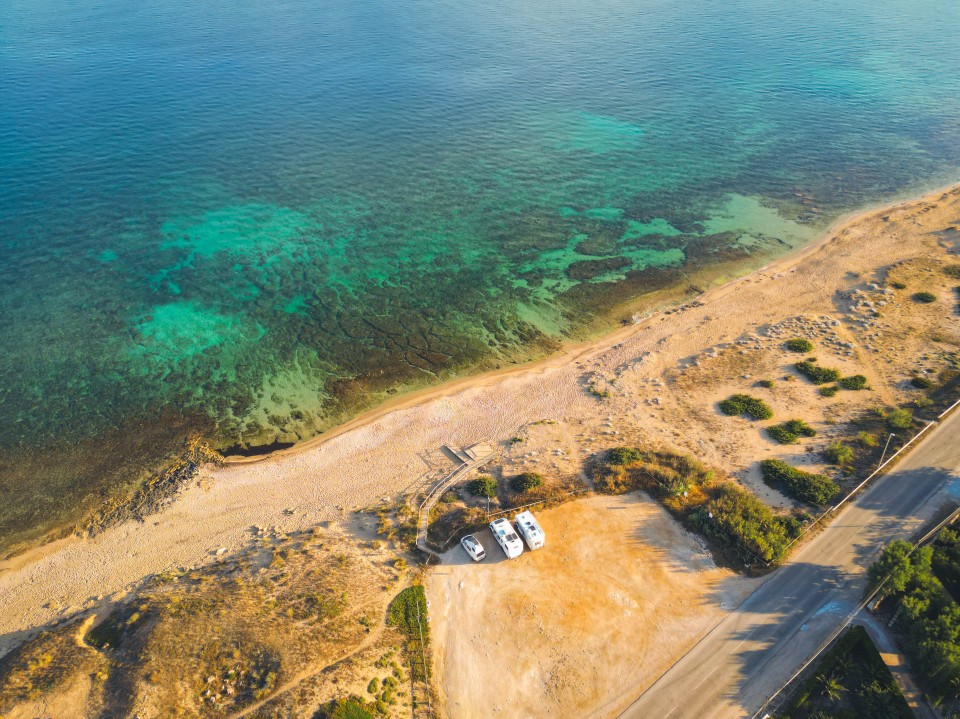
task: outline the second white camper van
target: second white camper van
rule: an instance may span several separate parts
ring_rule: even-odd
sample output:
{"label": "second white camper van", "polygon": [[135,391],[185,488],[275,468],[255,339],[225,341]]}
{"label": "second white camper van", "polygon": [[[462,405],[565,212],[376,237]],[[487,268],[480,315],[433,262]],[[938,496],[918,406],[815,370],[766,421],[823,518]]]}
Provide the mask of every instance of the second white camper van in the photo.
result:
{"label": "second white camper van", "polygon": [[509,560],[518,557],[523,551],[523,543],[516,533],[508,520],[504,518],[499,518],[490,523],[490,528],[494,537],[503,550]]}
{"label": "second white camper van", "polygon": [[534,516],[530,511],[523,511],[514,518],[518,531],[525,541],[530,550],[536,550],[542,548],[545,543],[545,533]]}

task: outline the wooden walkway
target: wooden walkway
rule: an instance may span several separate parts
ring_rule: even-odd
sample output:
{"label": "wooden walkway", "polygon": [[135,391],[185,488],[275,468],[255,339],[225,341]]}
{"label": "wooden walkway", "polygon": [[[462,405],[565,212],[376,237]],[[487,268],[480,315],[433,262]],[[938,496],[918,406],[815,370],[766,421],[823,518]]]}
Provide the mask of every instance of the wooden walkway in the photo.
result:
{"label": "wooden walkway", "polygon": [[440,553],[428,546],[427,534],[430,512],[445,490],[455,482],[467,475],[469,472],[486,464],[496,457],[499,453],[496,447],[486,442],[480,442],[457,451],[448,447],[447,450],[462,462],[449,474],[436,483],[420,504],[418,515],[417,534],[416,544],[421,550],[438,557]]}

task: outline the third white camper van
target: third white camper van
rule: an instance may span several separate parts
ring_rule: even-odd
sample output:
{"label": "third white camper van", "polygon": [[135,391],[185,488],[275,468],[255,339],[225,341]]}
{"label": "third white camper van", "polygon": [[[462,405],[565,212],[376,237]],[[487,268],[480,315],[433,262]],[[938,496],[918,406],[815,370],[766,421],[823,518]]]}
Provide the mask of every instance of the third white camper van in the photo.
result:
{"label": "third white camper van", "polygon": [[490,528],[494,537],[503,550],[509,560],[518,557],[523,551],[523,543],[514,531],[509,521],[504,518],[498,518],[490,523]]}
{"label": "third white camper van", "polygon": [[530,550],[536,550],[542,548],[545,543],[545,533],[534,516],[530,511],[523,511],[514,518],[518,531],[525,541]]}

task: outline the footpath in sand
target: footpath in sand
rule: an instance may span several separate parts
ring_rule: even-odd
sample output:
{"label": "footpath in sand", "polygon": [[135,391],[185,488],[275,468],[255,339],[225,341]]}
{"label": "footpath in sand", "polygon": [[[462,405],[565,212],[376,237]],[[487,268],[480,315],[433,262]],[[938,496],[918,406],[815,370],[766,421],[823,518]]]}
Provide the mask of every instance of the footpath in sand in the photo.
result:
{"label": "footpath in sand", "polygon": [[[832,420],[869,403],[905,400],[904,378],[928,361],[916,359],[929,349],[929,366],[943,366],[942,352],[955,351],[958,328],[953,310],[956,300],[942,275],[926,265],[960,249],[960,190],[953,189],[857,218],[820,243],[731,284],[712,290],[684,308],[654,315],[596,344],[502,376],[492,375],[455,383],[358,422],[329,440],[258,462],[228,465],[208,473],[170,506],[144,522],[123,524],[90,539],[65,542],[0,567],[0,655],[39,629],[127,592],[145,577],[177,567],[196,565],[246,545],[260,526],[287,532],[346,518],[351,509],[398,497],[427,473],[443,469],[437,448],[447,444],[464,446],[482,439],[503,443],[532,423],[546,418],[565,426],[581,457],[626,442],[660,443],[698,456],[703,462],[725,468],[771,503],[785,506],[786,499],[758,483],[754,467],[764,453],[808,464],[817,462],[804,446],[775,447],[747,420],[719,417],[715,399],[767,375],[776,378],[792,360],[781,352],[783,340],[801,330],[819,341],[821,361],[864,373],[882,391],[845,393],[829,400],[813,400],[815,388],[796,382],[770,400],[776,412],[794,407],[828,439]],[[939,305],[915,305],[907,297],[890,296],[876,285],[888,268],[899,262],[911,288],[927,288],[936,279]],[[541,471],[578,472],[573,460],[517,448],[514,466],[536,466]],[[698,582],[698,574],[662,552],[649,560],[666,562],[656,571],[682,575],[665,583],[664,597]],[[610,390],[602,401],[586,390],[590,384]],[[640,686],[649,672],[644,665],[629,680]]]}
{"label": "footpath in sand", "polygon": [[479,536],[487,545],[488,556],[481,564],[472,563],[459,546],[449,550],[427,579],[436,676],[450,719],[493,717],[615,716],[753,589],[760,580],[749,580],[715,566],[709,554],[660,507],[635,494],[614,497],[597,495],[537,514],[548,538],[546,547],[508,562],[487,531]]}

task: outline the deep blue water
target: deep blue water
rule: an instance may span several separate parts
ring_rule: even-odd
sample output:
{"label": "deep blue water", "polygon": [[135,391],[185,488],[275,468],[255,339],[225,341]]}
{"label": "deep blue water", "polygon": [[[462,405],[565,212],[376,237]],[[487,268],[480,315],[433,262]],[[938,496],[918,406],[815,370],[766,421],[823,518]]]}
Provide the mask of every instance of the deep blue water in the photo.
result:
{"label": "deep blue water", "polygon": [[293,440],[316,433],[394,390],[537,355],[630,314],[627,303],[720,266],[745,267],[809,240],[841,211],[959,179],[960,170],[960,4],[927,0],[661,0],[562,2],[391,0],[161,2],[5,0],[0,7],[0,500],[0,534],[17,535],[91,503],[170,453],[185,433],[200,431],[222,445]]}

